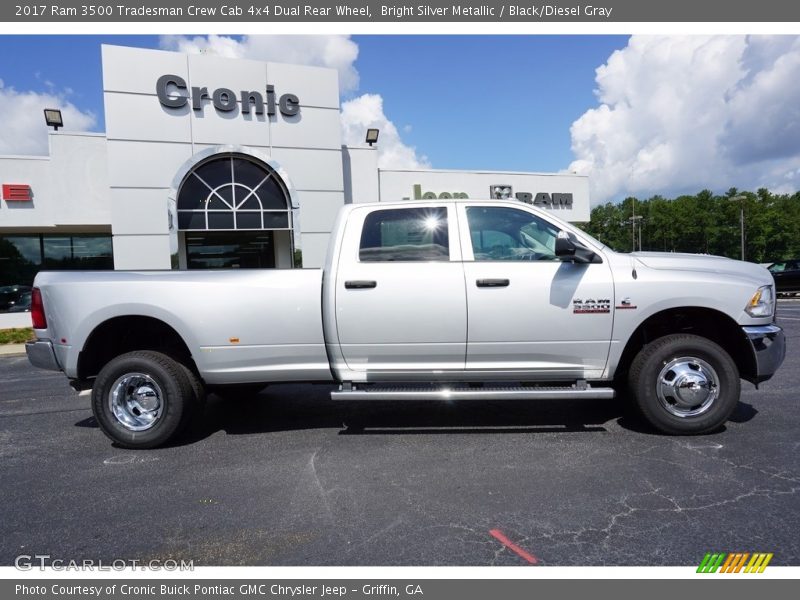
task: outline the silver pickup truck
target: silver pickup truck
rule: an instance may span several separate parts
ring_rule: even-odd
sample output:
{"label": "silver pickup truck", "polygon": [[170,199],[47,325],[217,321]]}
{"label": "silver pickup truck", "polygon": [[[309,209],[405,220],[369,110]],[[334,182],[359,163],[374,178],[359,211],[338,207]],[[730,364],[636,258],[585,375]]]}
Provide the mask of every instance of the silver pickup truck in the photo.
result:
{"label": "silver pickup truck", "polygon": [[437,201],[347,205],[340,212],[323,269],[130,272],[41,272],[34,282],[32,316],[37,339],[26,346],[33,365],[63,371],[76,389],[91,389],[93,412],[104,433],[121,446],[140,449],[160,445],[175,436],[203,403],[207,387],[243,391],[274,382],[338,382],[330,396],[335,400],[445,400],[609,398],[623,392],[657,430],[672,434],[700,434],[721,427],[738,404],[741,378],[756,384],[770,378],[784,360],[784,333],[775,323],[775,292],[772,276],[761,266],[718,257],[645,252],[621,255],[550,213],[516,201]]}

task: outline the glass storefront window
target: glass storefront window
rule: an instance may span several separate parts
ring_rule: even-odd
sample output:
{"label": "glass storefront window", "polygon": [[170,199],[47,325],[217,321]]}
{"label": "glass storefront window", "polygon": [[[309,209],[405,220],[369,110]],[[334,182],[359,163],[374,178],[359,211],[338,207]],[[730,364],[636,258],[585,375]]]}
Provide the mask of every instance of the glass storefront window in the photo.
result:
{"label": "glass storefront window", "polygon": [[113,255],[111,234],[35,234],[33,235],[0,235],[0,312],[13,312],[29,309],[28,297],[35,275],[41,270],[113,270]]}
{"label": "glass storefront window", "polygon": [[187,231],[215,230],[220,231],[249,230],[291,229],[290,203],[288,192],[280,176],[268,166],[250,158],[234,154],[222,154],[200,164],[185,177],[177,197],[178,228]]}
{"label": "glass storefront window", "polygon": [[25,310],[26,300],[29,296],[33,279],[41,267],[41,244],[39,235],[7,235],[0,237],[0,312],[16,312],[20,310]]}
{"label": "glass storefront window", "polygon": [[94,270],[113,269],[113,257],[111,235],[73,235],[69,236],[43,235],[43,253],[44,257],[42,269],[51,270]]}
{"label": "glass storefront window", "polygon": [[43,238],[44,260],[45,268],[58,269],[61,265],[69,263],[72,259],[71,236],[47,236]]}
{"label": "glass storefront window", "polygon": [[187,265],[188,269],[258,268],[275,268],[274,235],[272,231],[250,232],[238,232],[187,232],[186,237]]}

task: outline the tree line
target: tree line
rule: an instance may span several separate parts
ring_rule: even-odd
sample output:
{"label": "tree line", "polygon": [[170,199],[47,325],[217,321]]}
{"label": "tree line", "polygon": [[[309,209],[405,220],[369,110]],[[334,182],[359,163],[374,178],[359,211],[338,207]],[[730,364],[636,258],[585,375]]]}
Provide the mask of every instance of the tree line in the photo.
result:
{"label": "tree line", "polygon": [[741,258],[740,211],[744,209],[745,260],[760,263],[800,257],[800,191],[793,194],[774,194],[763,188],[755,192],[742,192],[732,187],[723,195],[716,195],[706,189],[694,195],[683,195],[670,199],[657,195],[645,200],[629,197],[620,203],[608,203],[595,207],[591,212],[591,220],[582,229],[617,251],[643,250],[673,252],[703,253]]}

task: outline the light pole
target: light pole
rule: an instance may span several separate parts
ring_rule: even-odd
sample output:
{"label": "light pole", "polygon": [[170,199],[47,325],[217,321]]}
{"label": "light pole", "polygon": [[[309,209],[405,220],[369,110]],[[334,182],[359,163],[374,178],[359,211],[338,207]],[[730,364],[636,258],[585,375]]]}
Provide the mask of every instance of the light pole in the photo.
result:
{"label": "light pole", "polygon": [[642,248],[641,243],[641,233],[642,221],[644,217],[640,215],[636,215],[631,217],[633,236],[634,241],[633,244],[633,251],[637,250],[636,249],[636,229],[638,224],[638,240],[639,252]]}
{"label": "light pole", "polygon": [[740,228],[741,250],[741,260],[744,261],[745,259],[745,235],[744,212],[744,201],[746,200],[746,196],[742,195],[738,195],[730,198],[730,201],[740,201]]}

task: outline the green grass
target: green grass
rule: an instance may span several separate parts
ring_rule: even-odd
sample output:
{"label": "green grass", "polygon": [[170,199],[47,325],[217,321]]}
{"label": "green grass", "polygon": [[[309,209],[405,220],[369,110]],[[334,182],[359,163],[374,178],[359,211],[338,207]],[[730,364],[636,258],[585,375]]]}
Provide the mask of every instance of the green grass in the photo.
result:
{"label": "green grass", "polygon": [[0,345],[5,344],[12,344],[23,343],[34,338],[33,328],[13,328],[11,329],[4,329],[0,330]]}

